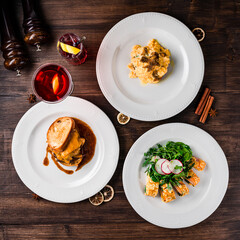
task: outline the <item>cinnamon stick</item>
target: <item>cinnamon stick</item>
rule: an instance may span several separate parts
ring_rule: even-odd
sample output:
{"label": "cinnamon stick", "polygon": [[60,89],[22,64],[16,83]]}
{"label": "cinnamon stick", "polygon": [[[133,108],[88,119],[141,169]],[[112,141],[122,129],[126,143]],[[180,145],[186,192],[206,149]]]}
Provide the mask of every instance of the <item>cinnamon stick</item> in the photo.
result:
{"label": "cinnamon stick", "polygon": [[209,96],[211,91],[209,88],[206,88],[202,97],[195,112],[195,114],[200,115],[201,115],[202,112]]}
{"label": "cinnamon stick", "polygon": [[205,107],[201,116],[199,120],[201,123],[203,119],[203,118],[206,114],[206,112],[210,102],[211,96],[209,96],[206,103]]}
{"label": "cinnamon stick", "polygon": [[212,105],[214,98],[213,96],[209,96],[207,100],[207,102],[205,106],[204,110],[201,116],[199,121],[202,123],[205,123],[206,120],[210,109]]}

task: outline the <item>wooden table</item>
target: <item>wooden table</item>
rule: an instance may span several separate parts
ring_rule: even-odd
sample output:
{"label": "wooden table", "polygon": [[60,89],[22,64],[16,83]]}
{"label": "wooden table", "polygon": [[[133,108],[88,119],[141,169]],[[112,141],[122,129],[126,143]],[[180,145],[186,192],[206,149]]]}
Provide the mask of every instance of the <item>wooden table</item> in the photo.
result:
{"label": "wooden table", "polygon": [[[155,239],[240,239],[239,221],[240,217],[239,159],[240,145],[240,107],[239,103],[240,93],[240,85],[239,81],[240,71],[240,46],[239,42],[240,34],[240,1],[195,1],[183,0],[179,1],[153,0],[149,1],[93,0],[79,1],[75,0],[42,0],[41,5],[45,18],[51,29],[52,39],[50,43],[42,47],[42,52],[36,52],[33,47],[28,47],[32,65],[24,70],[21,77],[17,78],[14,72],[10,72],[4,69],[2,58],[0,64],[0,212],[0,239],[70,239]],[[19,120],[26,111],[34,105],[27,101],[28,94],[32,93],[30,81],[35,68],[46,62],[53,62],[62,64],[67,67],[73,78],[75,85],[73,96],[81,97],[93,103],[102,109],[109,117],[116,128],[119,137],[121,150],[117,169],[110,183],[115,188],[115,198],[110,202],[97,207],[91,205],[88,200],[72,204],[58,204],[42,199],[37,201],[32,198],[32,193],[20,180],[13,166],[11,154],[11,142],[14,130]],[[168,14],[180,20],[190,28],[201,27],[206,31],[206,38],[201,44],[205,59],[205,74],[203,84],[199,94],[187,108],[179,114],[167,120],[152,122],[143,122],[132,119],[126,126],[119,125],[116,119],[118,112],[110,105],[101,92],[97,82],[95,68],[97,51],[104,36],[112,26],[122,19],[132,14],[147,11],[154,11]],[[186,229],[172,230],[157,227],[147,222],[138,215],[129,204],[124,193],[122,183],[122,170],[126,154],[136,139],[151,128],[168,122],[181,122],[193,124],[207,131],[216,139],[223,149],[228,160],[230,175],[228,190],[220,206],[208,219],[197,225]],[[68,31],[88,37],[86,42],[88,53],[87,62],[78,67],[69,65],[57,54],[56,45],[57,38]],[[205,86],[211,87],[216,100],[213,107],[217,109],[218,115],[215,119],[209,119],[204,125],[198,122],[198,117],[193,114]],[[22,22],[21,1],[15,1],[16,10],[19,21],[19,29]]]}

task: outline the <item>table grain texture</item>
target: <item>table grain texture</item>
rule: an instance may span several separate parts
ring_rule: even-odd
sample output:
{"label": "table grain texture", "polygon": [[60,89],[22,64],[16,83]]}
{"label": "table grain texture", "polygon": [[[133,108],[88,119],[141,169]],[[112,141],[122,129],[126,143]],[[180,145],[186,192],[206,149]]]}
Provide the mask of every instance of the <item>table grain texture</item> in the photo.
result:
{"label": "table grain texture", "polygon": [[[11,239],[154,239],[227,239],[240,239],[240,153],[240,16],[240,0],[231,1],[169,0],[112,0],[41,0],[40,5],[45,20],[50,28],[52,39],[48,44],[42,46],[42,52],[36,52],[34,47],[27,47],[31,58],[31,65],[22,71],[22,76],[18,78],[14,72],[8,71],[3,67],[3,58],[0,59],[0,239],[6,240]],[[111,120],[116,128],[120,143],[120,154],[118,166],[110,182],[115,190],[115,196],[113,200],[98,207],[92,206],[88,200],[71,204],[60,204],[41,199],[37,201],[32,198],[32,193],[20,180],[14,168],[11,153],[11,143],[14,130],[18,122],[24,113],[34,105],[27,102],[28,94],[32,93],[31,86],[31,78],[35,69],[45,62],[54,62],[66,66],[72,75],[75,87],[72,95],[83,98],[93,103],[103,110]],[[190,28],[201,27],[206,31],[206,37],[201,44],[205,60],[205,74],[202,86],[199,93],[192,103],[183,111],[172,118],[162,121],[148,122],[138,121],[133,119],[125,126],[119,125],[116,118],[118,111],[111,106],[101,92],[97,82],[95,67],[98,48],[105,35],[117,22],[131,14],[152,11],[168,14],[180,20]],[[123,190],[122,179],[122,172],[124,161],[128,151],[137,138],[150,129],[161,124],[171,122],[181,122],[193,124],[205,130],[215,138],[225,152],[229,164],[230,176],[228,190],[219,208],[206,220],[192,227],[181,229],[167,229],[155,226],[142,219],[133,209],[128,202]],[[68,65],[57,52],[56,47],[57,38],[68,32],[87,36],[86,45],[88,52],[88,59],[83,65],[77,66]],[[217,109],[218,114],[216,118],[209,118],[205,124],[201,124],[194,112],[205,87],[210,87],[215,98],[213,107]],[[16,0],[12,3],[18,20],[17,27],[22,31],[22,12],[21,1]]]}

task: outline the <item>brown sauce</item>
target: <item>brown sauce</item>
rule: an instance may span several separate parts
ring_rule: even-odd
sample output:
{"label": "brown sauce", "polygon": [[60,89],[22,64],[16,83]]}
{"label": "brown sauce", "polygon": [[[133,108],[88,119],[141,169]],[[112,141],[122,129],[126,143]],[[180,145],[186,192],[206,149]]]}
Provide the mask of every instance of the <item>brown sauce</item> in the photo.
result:
{"label": "brown sauce", "polygon": [[48,152],[49,151],[46,151],[46,155],[43,162],[44,165],[47,166],[49,165]]}
{"label": "brown sauce", "polygon": [[73,170],[69,170],[65,169],[61,166],[53,155],[52,151],[50,151],[51,157],[51,158],[55,164],[58,168],[60,170],[66,173],[66,174],[70,174],[69,175],[74,173],[74,171]]}
{"label": "brown sauce", "polygon": [[[79,119],[73,118],[80,135],[80,137],[85,138],[85,142],[82,148],[81,147],[81,152],[83,156],[83,160],[80,162],[75,171],[78,171],[79,170],[85,165],[89,162],[90,162],[93,157],[95,152],[96,140],[96,139],[95,135],[89,125]],[[64,169],[56,159],[53,154],[50,148],[48,146],[46,150],[46,155],[43,162],[44,165],[47,166],[49,165],[49,161],[48,156],[49,152],[51,154],[51,158],[55,164],[58,168],[60,170],[66,173],[67,174],[72,174],[75,172],[72,170],[70,170]]]}
{"label": "brown sauce", "polygon": [[96,141],[96,137],[89,125],[79,119],[73,118],[75,122],[80,135],[80,137],[85,138],[85,142],[82,148],[83,159],[79,164],[77,167],[76,171],[80,170],[81,168],[89,162],[90,162],[94,155],[95,151]]}

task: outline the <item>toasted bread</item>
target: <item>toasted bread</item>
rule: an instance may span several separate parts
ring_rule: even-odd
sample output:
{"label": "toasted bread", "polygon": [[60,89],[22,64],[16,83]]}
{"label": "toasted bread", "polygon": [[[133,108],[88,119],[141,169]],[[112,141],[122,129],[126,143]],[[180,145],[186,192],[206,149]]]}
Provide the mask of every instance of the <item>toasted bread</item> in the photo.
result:
{"label": "toasted bread", "polygon": [[68,141],[69,134],[70,134],[72,129],[75,128],[75,122],[72,118],[68,117],[61,117],[54,121],[50,127],[49,128],[47,134],[47,142],[51,149],[58,151],[62,151],[67,143]]}

